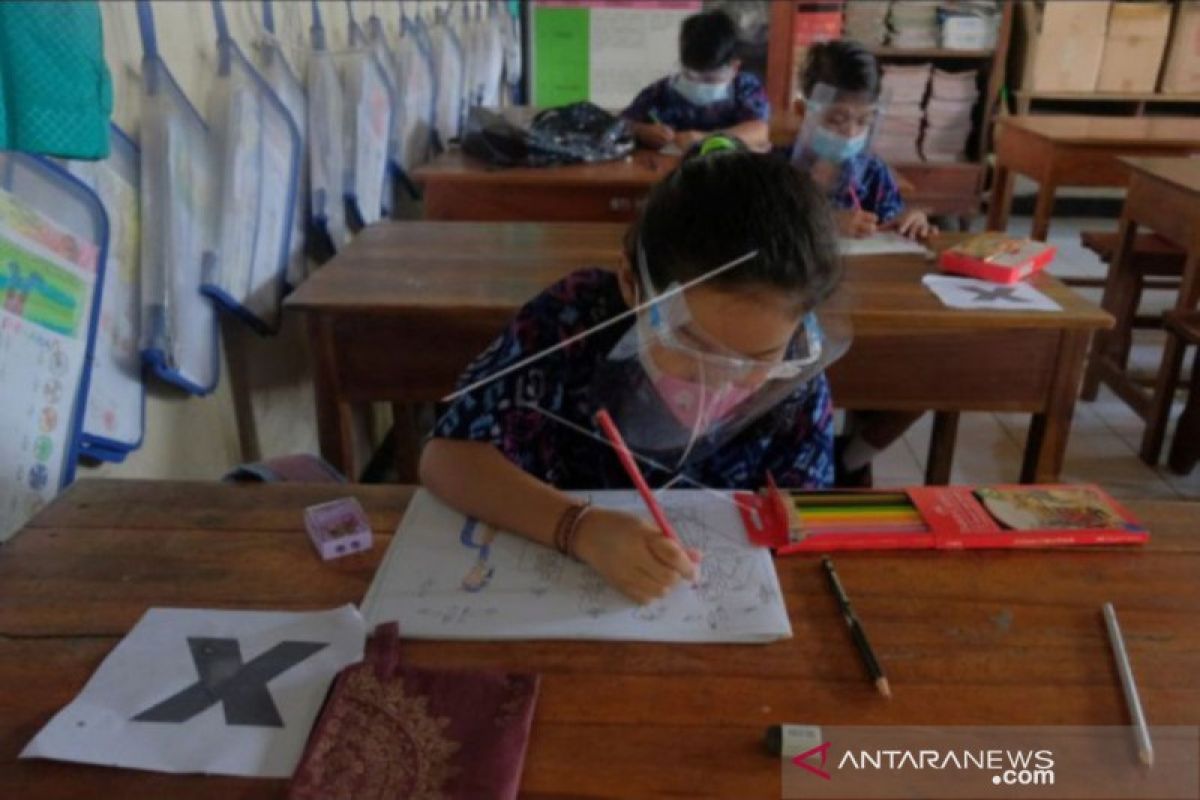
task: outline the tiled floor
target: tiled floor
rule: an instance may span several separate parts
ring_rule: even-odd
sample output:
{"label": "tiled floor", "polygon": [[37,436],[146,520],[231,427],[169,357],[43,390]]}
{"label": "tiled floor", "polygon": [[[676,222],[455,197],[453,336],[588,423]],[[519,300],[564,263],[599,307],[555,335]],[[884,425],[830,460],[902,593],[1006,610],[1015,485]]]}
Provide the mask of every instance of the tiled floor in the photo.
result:
{"label": "tiled floor", "polygon": [[[1063,475],[1065,482],[1097,482],[1122,499],[1146,498],[1200,500],[1200,466],[1188,476],[1173,475],[1164,465],[1152,469],[1137,457],[1143,422],[1105,388],[1095,402],[1077,404]],[[952,477],[954,483],[980,483],[1015,480],[1019,472],[1028,417],[1021,414],[962,414]],[[876,485],[914,485],[922,482],[932,416],[926,415],[904,438],[878,457],[874,469]],[[1055,219],[1051,225],[1051,241],[1059,246],[1059,254],[1050,271],[1060,274],[1104,276],[1105,267],[1094,255],[1079,246],[1079,230],[1097,228],[1115,230],[1115,219]],[[1151,376],[1156,372],[1161,351],[1161,332],[1137,332],[1132,359],[1135,371]],[[1143,308],[1156,311],[1168,307],[1173,299],[1168,293],[1149,293]],[[1013,218],[1010,231],[1028,233],[1029,218]],[[1099,290],[1079,290],[1098,303]],[[1168,431],[1168,447],[1175,430],[1173,424]],[[1181,401],[1176,403],[1175,416],[1180,411]]]}

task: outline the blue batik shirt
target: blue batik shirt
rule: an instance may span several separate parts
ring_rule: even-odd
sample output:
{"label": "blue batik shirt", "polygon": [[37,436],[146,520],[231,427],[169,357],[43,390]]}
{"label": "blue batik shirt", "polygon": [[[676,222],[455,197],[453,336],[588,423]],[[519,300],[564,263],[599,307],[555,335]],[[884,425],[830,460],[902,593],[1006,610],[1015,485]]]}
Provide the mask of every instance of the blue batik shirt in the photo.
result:
{"label": "blue batik shirt", "polygon": [[769,119],[769,104],[762,83],[755,75],[739,71],[733,78],[729,98],[708,105],[695,105],[672,88],[673,75],[663,78],[646,87],[621,114],[623,118],[640,123],[658,122],[679,131],[718,131],[749,121]]}
{"label": "blue batik shirt", "polygon": [[855,208],[855,194],[862,210],[875,214],[881,224],[889,222],[903,210],[903,201],[898,187],[889,168],[879,156],[869,153],[860,153],[844,163],[838,184],[829,196],[834,206],[840,209]]}
{"label": "blue batik shirt", "polygon": [[[597,370],[633,323],[632,316],[469,393],[443,408],[433,433],[435,437],[486,442],[496,447],[505,457],[538,479],[563,489],[631,488],[630,480],[609,445],[571,427],[594,431],[595,400],[592,386]],[[825,376],[820,374],[709,455],[687,463],[686,475],[706,486],[730,489],[759,489],[769,470],[782,487],[829,488],[833,479],[831,394]],[[627,311],[615,273],[594,268],[573,273],[529,302],[495,341],[470,364],[458,383],[462,388]],[[652,485],[661,485],[670,476],[650,468],[645,473]],[[629,381],[647,380],[640,370]]]}

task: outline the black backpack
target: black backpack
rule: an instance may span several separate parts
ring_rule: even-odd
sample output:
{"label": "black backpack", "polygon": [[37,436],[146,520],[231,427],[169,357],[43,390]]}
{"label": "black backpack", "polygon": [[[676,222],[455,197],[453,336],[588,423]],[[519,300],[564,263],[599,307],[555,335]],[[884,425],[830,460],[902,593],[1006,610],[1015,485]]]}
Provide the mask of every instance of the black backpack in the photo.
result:
{"label": "black backpack", "polygon": [[467,154],[500,166],[535,166],[616,160],[624,157],[634,150],[634,136],[626,121],[588,102],[580,102],[560,107],[547,109],[537,114],[529,128],[520,127],[498,113],[482,107],[471,108],[461,147]]}

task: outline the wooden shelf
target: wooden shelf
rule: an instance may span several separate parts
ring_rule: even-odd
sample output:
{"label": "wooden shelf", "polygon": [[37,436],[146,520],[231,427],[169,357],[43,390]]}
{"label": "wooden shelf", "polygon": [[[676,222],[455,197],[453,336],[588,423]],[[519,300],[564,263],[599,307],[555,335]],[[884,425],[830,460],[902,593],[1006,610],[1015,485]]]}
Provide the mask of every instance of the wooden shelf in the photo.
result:
{"label": "wooden shelf", "polygon": [[876,46],[869,49],[875,56],[883,58],[919,58],[969,60],[989,60],[993,58],[994,50],[971,50],[940,48],[907,49],[882,46]]}
{"label": "wooden shelf", "polygon": [[1019,98],[1034,100],[1073,101],[1088,102],[1149,102],[1172,103],[1200,103],[1200,94],[1123,93],[1097,92],[1080,92],[1028,91],[1016,90],[1015,95]]}

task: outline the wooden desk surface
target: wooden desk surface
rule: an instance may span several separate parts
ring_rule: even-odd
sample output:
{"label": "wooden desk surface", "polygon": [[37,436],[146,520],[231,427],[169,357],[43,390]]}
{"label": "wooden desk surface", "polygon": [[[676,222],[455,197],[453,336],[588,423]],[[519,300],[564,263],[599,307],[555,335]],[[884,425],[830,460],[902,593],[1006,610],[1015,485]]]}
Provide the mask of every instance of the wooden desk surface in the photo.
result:
{"label": "wooden desk surface", "polygon": [[[839,555],[838,569],[892,682],[895,698],[884,702],[869,684],[815,558],[791,557],[777,562],[796,638],[768,645],[675,645],[579,642],[405,642],[405,656],[422,665],[538,670],[544,677],[523,779],[524,797],[779,797],[779,763],[759,749],[765,726],[781,722],[853,725],[1128,725],[1127,713],[1099,609],[1106,600],[1117,606],[1146,712],[1152,725],[1200,724],[1200,542],[1197,504],[1155,502],[1129,505],[1153,533],[1145,548],[1047,551],[864,553]],[[85,481],[72,487],[0,551],[0,796],[35,800],[88,797],[281,798],[281,781],[170,775],[49,762],[16,761],[17,753],[42,725],[75,695],[124,633],[152,606],[270,609],[322,609],[361,599],[411,493],[406,487],[263,485]],[[371,552],[325,565],[314,556],[302,528],[302,507],[350,493],[360,498],[377,534]]]}
{"label": "wooden desk surface", "polygon": [[[324,268],[311,277],[285,301],[290,308],[321,312],[396,313],[432,311],[452,315],[473,311],[508,316],[551,283],[571,271],[590,265],[614,268],[622,264],[623,225],[576,223],[498,223],[394,222],[369,228]],[[1063,307],[1062,313],[955,310],[947,308],[920,282],[921,276],[936,269],[934,264],[914,255],[847,257],[844,290],[828,304],[830,313],[849,312],[856,331],[887,330],[898,324],[910,329],[1000,328],[1004,327],[1090,329],[1107,327],[1111,321],[1107,314],[1047,274],[1035,277],[1033,283]],[[940,236],[935,247],[945,247],[964,238],[963,234]]]}
{"label": "wooden desk surface", "polygon": [[1019,115],[997,117],[997,125],[1016,128],[1058,143],[1090,145],[1122,145],[1139,144],[1181,147],[1200,146],[1200,119],[1181,117],[1113,117],[1070,115]]}
{"label": "wooden desk surface", "polygon": [[414,170],[414,180],[423,184],[435,181],[449,183],[491,183],[526,186],[539,185],[588,185],[648,187],[658,182],[679,163],[679,157],[666,155],[650,150],[637,149],[628,157],[619,161],[546,167],[498,167],[467,155],[459,150],[450,150],[436,157],[433,161]]}
{"label": "wooden desk surface", "polygon": [[1119,160],[1133,171],[1152,177],[1179,188],[1194,195],[1200,195],[1200,158],[1188,157],[1124,157]]}

